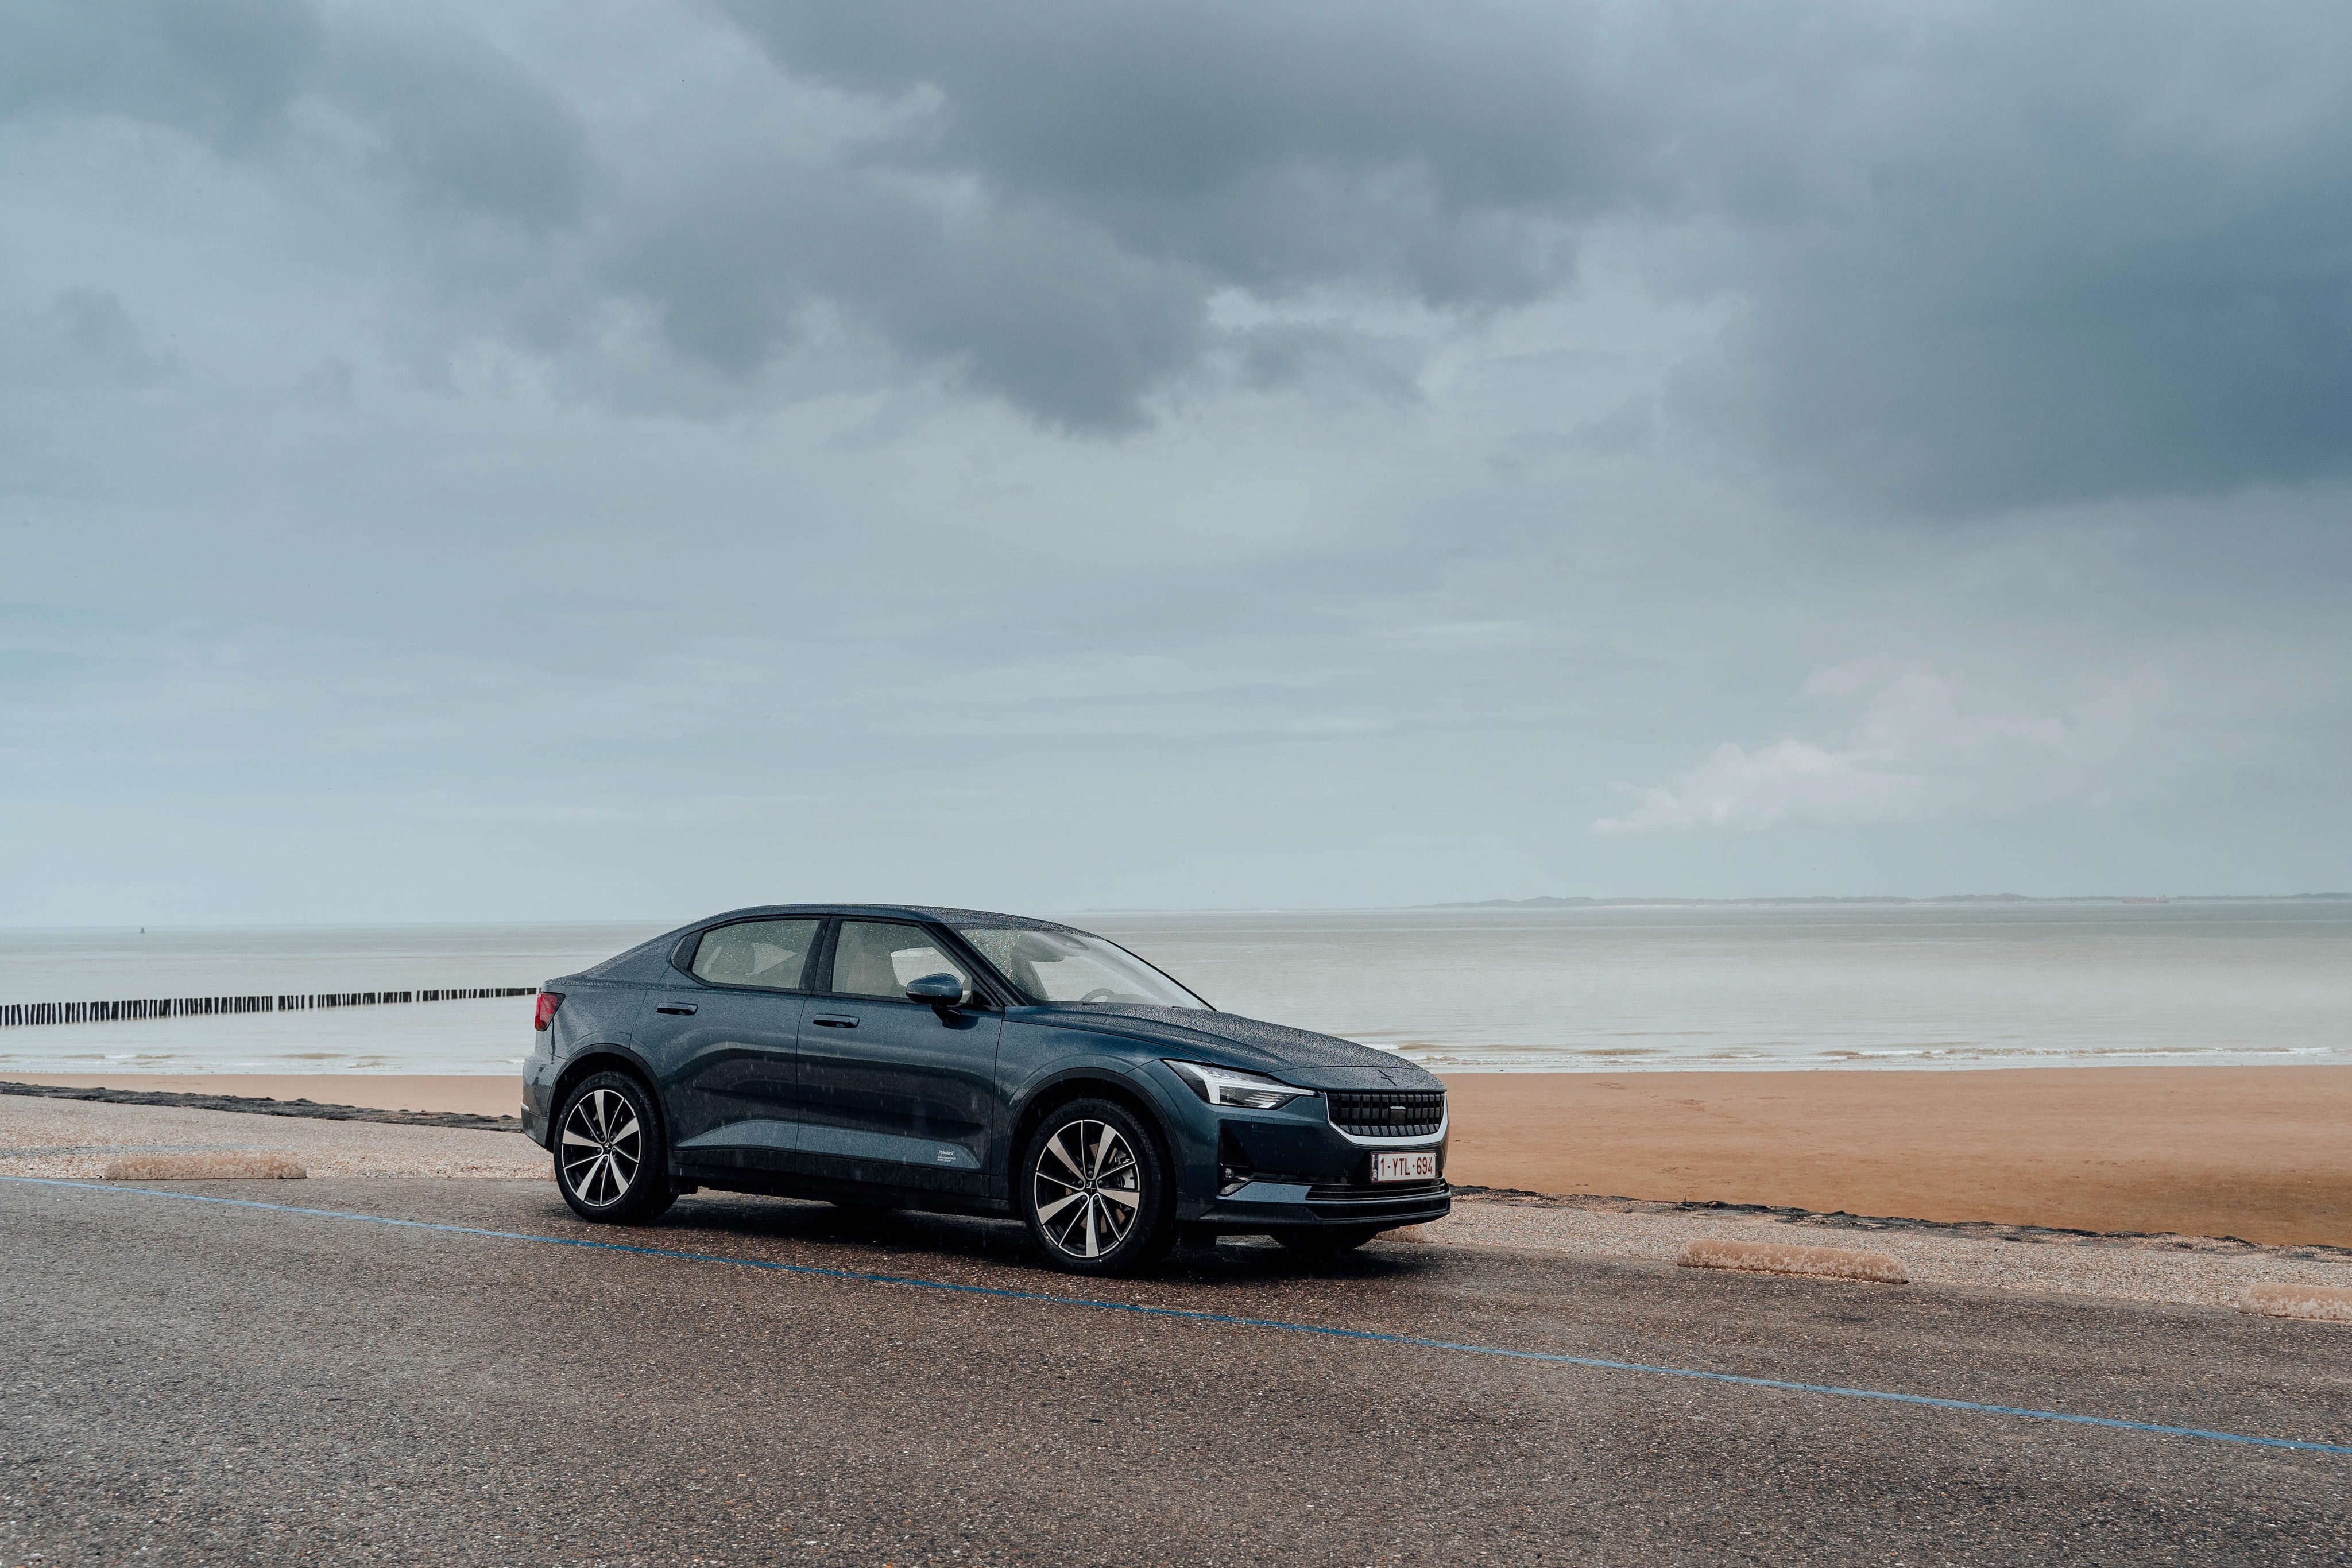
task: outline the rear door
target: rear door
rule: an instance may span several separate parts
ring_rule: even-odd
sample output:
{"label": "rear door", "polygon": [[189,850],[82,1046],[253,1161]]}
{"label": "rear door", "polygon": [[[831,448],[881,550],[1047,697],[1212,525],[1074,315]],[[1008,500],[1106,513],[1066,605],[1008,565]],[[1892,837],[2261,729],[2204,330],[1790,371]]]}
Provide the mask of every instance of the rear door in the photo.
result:
{"label": "rear door", "polygon": [[973,1009],[940,1012],[904,998],[905,984],[929,974],[950,973],[973,985],[968,967],[948,956],[931,933],[911,923],[843,918],[836,926],[824,982],[814,989],[801,1031],[799,1095],[803,1166],[812,1176],[958,1192],[980,1192],[999,1124],[994,1063],[1003,1015]]}
{"label": "rear door", "polygon": [[806,1000],[805,980],[823,920],[803,917],[740,922],[705,931],[688,962],[689,971],[656,995],[649,1020],[664,1034],[671,1136],[677,1156],[689,1164],[790,1170],[797,1126],[796,1040]]}

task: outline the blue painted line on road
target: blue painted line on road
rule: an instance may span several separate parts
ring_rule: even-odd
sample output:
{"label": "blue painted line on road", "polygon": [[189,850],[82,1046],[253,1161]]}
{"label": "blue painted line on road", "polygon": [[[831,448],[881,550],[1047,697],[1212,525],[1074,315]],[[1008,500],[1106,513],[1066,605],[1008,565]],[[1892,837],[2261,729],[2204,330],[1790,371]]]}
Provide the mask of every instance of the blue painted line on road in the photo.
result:
{"label": "blue painted line on road", "polygon": [[483,1238],[740,1267],[785,1274],[1026,1301],[1526,1361],[2041,1421],[2278,1449],[2352,1456],[2352,1445],[2258,1436],[1880,1390],[1865,1389],[1504,1347],[1179,1308],[1149,1305],[590,1239],[532,1234],[189,1193],[52,1178],[0,1176],[0,1181],[100,1192],[114,1196],[141,1196]]}

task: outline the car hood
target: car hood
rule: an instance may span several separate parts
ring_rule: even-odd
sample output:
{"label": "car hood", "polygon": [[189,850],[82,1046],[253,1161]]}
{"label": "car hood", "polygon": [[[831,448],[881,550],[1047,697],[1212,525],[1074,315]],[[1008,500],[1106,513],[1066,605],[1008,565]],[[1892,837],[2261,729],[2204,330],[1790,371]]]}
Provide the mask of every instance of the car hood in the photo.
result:
{"label": "car hood", "polygon": [[1160,1044],[1175,1055],[1265,1072],[1303,1088],[1443,1090],[1440,1080],[1402,1057],[1335,1037],[1223,1012],[1123,1004],[1052,1009],[1073,1023],[1082,1015],[1088,1026]]}

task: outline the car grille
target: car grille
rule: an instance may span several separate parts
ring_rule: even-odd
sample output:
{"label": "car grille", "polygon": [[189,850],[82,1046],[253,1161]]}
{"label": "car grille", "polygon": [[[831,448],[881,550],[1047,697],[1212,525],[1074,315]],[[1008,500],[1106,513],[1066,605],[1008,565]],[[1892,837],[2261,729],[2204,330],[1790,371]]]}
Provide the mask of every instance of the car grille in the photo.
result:
{"label": "car grille", "polygon": [[1444,1122],[1444,1092],[1393,1092],[1326,1091],[1331,1124],[1340,1131],[1356,1136],[1396,1138],[1433,1135],[1439,1132]]}
{"label": "car grille", "polygon": [[1339,1184],[1321,1184],[1311,1186],[1306,1197],[1309,1202],[1335,1202],[1353,1200],[1422,1197],[1448,1190],[1443,1178],[1415,1182],[1373,1184],[1360,1181]]}

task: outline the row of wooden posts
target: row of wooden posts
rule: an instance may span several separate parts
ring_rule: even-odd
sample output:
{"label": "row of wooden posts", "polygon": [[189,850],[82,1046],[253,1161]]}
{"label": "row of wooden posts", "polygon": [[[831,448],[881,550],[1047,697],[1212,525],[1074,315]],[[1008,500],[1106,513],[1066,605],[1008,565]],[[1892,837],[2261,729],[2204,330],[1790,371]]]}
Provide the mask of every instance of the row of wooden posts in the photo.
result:
{"label": "row of wooden posts", "polygon": [[500,988],[463,988],[291,995],[271,995],[132,999],[64,1003],[0,1003],[0,1027],[282,1012],[318,1009],[530,996],[538,994],[536,986]]}

